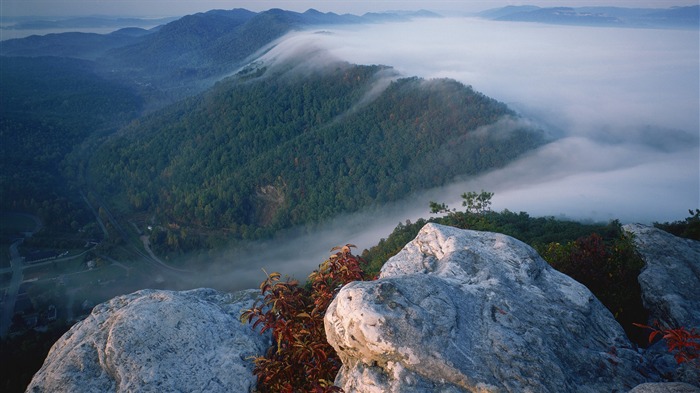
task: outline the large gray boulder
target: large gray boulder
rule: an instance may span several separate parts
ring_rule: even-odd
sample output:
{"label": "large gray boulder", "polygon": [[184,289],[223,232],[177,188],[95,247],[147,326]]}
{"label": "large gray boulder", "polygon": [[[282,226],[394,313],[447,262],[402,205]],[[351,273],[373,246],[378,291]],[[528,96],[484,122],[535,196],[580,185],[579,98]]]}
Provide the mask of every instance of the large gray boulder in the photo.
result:
{"label": "large gray boulder", "polygon": [[[656,228],[639,224],[628,224],[623,226],[624,230],[634,235],[633,239],[637,250],[646,264],[638,277],[644,305],[650,314],[649,323],[658,322],[662,327],[673,328],[684,327],[688,329],[694,328],[700,331],[700,242],[678,237]],[[678,364],[668,349],[667,343],[662,340],[647,348],[643,354],[645,358],[665,380],[686,382],[700,387],[700,369],[697,362]]]}
{"label": "large gray boulder", "polygon": [[269,336],[261,336],[238,321],[241,309],[250,307],[259,291],[255,290],[226,294],[208,288],[181,292],[154,290],[144,290],[118,297],[95,307],[89,317],[76,325],[54,344],[43,365],[29,385],[27,392],[249,392],[255,387],[256,379],[252,373],[253,366],[249,357],[262,355],[269,344]]}
{"label": "large gray boulder", "polygon": [[642,299],[646,308],[650,313],[650,319],[657,320],[666,326],[673,327],[683,326],[700,328],[700,242],[693,240],[678,237],[656,228],[639,224],[628,224],[623,226],[624,230],[634,235],[634,244],[646,264],[638,278],[642,292]]}
{"label": "large gray boulder", "polygon": [[350,283],[341,290],[326,312],[325,325],[328,339],[344,362],[335,382],[347,392],[624,392],[647,380],[638,370],[642,359],[611,314],[583,285],[549,267],[533,249],[518,240],[500,234],[463,230],[429,223],[402,251],[386,263],[377,281]]}

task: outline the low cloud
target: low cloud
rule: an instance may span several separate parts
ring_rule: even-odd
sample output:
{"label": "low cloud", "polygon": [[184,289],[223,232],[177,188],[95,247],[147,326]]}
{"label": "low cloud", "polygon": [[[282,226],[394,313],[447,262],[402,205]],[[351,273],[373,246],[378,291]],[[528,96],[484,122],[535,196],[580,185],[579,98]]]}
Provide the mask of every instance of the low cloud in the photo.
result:
{"label": "low cloud", "polygon": [[619,218],[625,221],[649,222],[683,219],[690,208],[700,207],[700,150],[698,143],[700,128],[700,38],[695,30],[627,29],[563,26],[488,21],[470,18],[445,18],[335,29],[323,36],[305,35],[337,58],[360,64],[388,64],[407,76],[417,75],[425,78],[450,77],[472,86],[478,91],[504,102],[555,137],[556,141],[502,169],[477,178],[466,179],[453,185],[455,198],[464,191],[483,188],[496,191],[495,206],[541,215],[564,215],[581,219],[600,219]]}
{"label": "low cloud", "polygon": [[[434,200],[459,208],[461,192],[484,189],[495,192],[493,207],[497,210],[525,211],[534,216],[558,216],[580,220],[638,222],[671,221],[686,218],[688,209],[700,208],[700,65],[698,31],[680,30],[626,29],[560,26],[450,18],[360,26],[334,27],[318,32],[297,32],[283,38],[265,57],[280,59],[292,54],[308,53],[318,66],[337,59],[353,63],[390,65],[403,75],[430,78],[451,77],[493,98],[503,101],[522,115],[524,121],[546,130],[554,141],[518,159],[506,167],[473,178],[457,179],[451,185],[410,196],[406,200],[362,213],[340,217],[311,230],[286,234],[280,240],[253,244],[243,249],[210,256],[213,261],[197,283],[229,290],[254,286],[264,278],[261,267],[303,278],[329,255],[330,247],[346,243],[358,244],[360,250],[374,245],[400,222],[429,216],[428,202]],[[520,124],[509,118],[482,132],[505,132]]]}

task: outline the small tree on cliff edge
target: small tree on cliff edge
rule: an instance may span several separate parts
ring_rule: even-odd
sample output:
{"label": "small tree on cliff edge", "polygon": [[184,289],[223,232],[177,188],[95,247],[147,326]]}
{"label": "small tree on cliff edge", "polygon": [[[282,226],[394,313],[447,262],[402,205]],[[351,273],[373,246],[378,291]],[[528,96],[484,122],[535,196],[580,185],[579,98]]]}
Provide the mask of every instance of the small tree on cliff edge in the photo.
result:
{"label": "small tree on cliff edge", "polygon": [[472,192],[463,193],[461,196],[464,200],[462,202],[462,206],[467,207],[467,212],[480,215],[490,211],[491,201],[494,194],[493,192],[487,192],[482,189],[480,193]]}
{"label": "small tree on cliff edge", "polygon": [[[466,212],[471,214],[482,215],[491,210],[491,200],[494,194],[493,192],[487,192],[482,189],[479,193],[472,191],[461,194],[462,202],[462,206],[467,208]],[[452,214],[456,212],[456,209],[450,210],[448,206],[444,203],[438,203],[430,200],[429,205],[432,214],[437,214],[441,213]]]}

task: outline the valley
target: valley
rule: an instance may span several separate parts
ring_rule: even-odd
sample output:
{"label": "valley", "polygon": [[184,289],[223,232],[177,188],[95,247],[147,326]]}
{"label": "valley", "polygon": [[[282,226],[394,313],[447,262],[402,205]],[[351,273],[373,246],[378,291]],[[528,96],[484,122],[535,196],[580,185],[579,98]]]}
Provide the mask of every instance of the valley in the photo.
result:
{"label": "valley", "polygon": [[[2,294],[0,329],[5,354],[17,357],[18,374],[39,367],[30,353],[46,353],[51,342],[102,301],[143,288],[180,289],[208,286],[224,291],[255,287],[262,277],[261,266],[302,277],[318,265],[332,246],[350,241],[360,244],[375,271],[427,222],[429,200],[450,202],[465,190],[496,190],[495,209],[507,209],[474,223],[457,214],[434,220],[507,233],[533,244],[564,243],[598,230],[618,234],[608,206],[630,206],[635,216],[651,222],[655,209],[638,208],[630,194],[644,195],[655,203],[678,191],[681,203],[667,202],[662,214],[683,215],[692,204],[697,145],[692,100],[681,94],[677,105],[655,105],[668,79],[651,77],[647,67],[633,73],[618,64],[620,76],[600,78],[592,62],[572,49],[561,57],[586,65],[572,70],[554,61],[539,69],[531,65],[552,48],[534,47],[558,30],[525,24],[520,31],[516,22],[536,18],[567,24],[588,12],[527,9],[505,9],[487,16],[498,21],[446,18],[428,11],[355,15],[319,12],[216,10],[165,20],[159,27],[121,29],[107,34],[83,33],[50,34],[0,42],[0,167],[0,290]],[[647,55],[650,35],[664,36],[653,48],[682,41],[694,25],[683,16],[679,31],[672,30],[668,12],[653,23],[644,15],[629,20],[617,9],[633,35]],[[614,30],[612,19],[594,17],[583,24],[592,24],[589,45]],[[670,47],[681,54],[680,80],[697,69],[695,52]],[[629,78],[642,99],[617,99],[616,82]],[[520,47],[496,50],[506,33],[523,31]],[[533,206],[545,205],[542,219],[506,210]],[[449,30],[442,45],[434,45],[435,33]],[[648,21],[650,31],[632,30],[632,25]],[[654,93],[651,98],[641,90],[647,78]],[[564,214],[590,221],[585,224],[568,222]],[[405,39],[420,48],[407,53]],[[622,38],[609,46],[629,48]],[[589,180],[605,175],[603,186]],[[655,25],[670,28],[656,35]],[[531,55],[515,58],[518,49]],[[619,59],[606,52],[599,58]]]}
{"label": "valley", "polygon": [[[360,18],[310,12],[302,14],[277,10],[259,13],[237,10],[208,12],[178,19],[159,29],[106,34],[76,33],[3,41],[1,79],[3,88],[0,157],[3,223],[21,221],[14,212],[25,212],[42,224],[40,230],[23,224],[3,226],[2,315],[0,328],[4,342],[46,351],[47,337],[55,337],[86,316],[96,303],[143,288],[184,289],[208,284],[227,291],[256,283],[261,263],[241,254],[254,248],[261,258],[277,259],[254,242],[273,243],[292,233],[307,233],[339,216],[400,201],[409,194],[447,183],[456,176],[477,173],[503,165],[545,141],[540,130],[524,125],[509,128],[505,133],[489,135],[482,128],[506,117],[517,125],[517,115],[505,105],[453,80],[403,76],[389,66],[353,64],[333,59],[313,59],[313,49],[282,58],[250,57],[257,52],[273,54],[274,40],[292,29],[319,23],[366,23]],[[32,369],[32,359],[17,361],[21,370]],[[309,268],[319,261],[302,257]],[[373,23],[392,16],[376,15]],[[308,268],[294,268],[304,275]]]}

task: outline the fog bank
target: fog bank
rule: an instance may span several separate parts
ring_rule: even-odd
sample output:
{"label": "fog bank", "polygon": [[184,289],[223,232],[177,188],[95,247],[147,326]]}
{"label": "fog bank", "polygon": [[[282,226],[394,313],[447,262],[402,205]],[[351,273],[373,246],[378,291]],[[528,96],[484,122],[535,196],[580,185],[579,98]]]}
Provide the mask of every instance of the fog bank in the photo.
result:
{"label": "fog bank", "polygon": [[563,215],[583,219],[619,218],[624,221],[664,221],[685,218],[688,209],[700,207],[700,164],[698,142],[700,130],[700,40],[698,31],[557,26],[528,23],[486,21],[472,18],[420,19],[412,22],[330,29],[330,34],[307,34],[306,38],[316,46],[323,46],[334,56],[354,63],[391,65],[404,75],[415,75],[427,78],[450,77],[472,86],[478,91],[506,103],[525,117],[535,121],[559,139],[502,170],[457,184],[455,198],[464,191],[484,189],[495,191],[494,206],[539,215]]}
{"label": "fog bank", "polygon": [[455,180],[451,185],[413,195],[401,202],[336,219],[311,230],[287,233],[281,240],[257,243],[236,251],[212,255],[209,267],[203,272],[204,285],[227,289],[254,287],[265,277],[261,268],[303,278],[329,255],[330,247],[347,243],[357,244],[360,251],[387,237],[398,223],[430,216],[428,202],[433,200],[461,208],[460,193],[482,189],[495,192],[492,207],[496,210],[526,211],[533,216],[551,216],[582,220],[650,223],[679,220],[688,216],[688,209],[700,208],[700,93],[699,40],[697,31],[599,28],[496,22],[462,18],[420,20],[402,23],[326,28],[320,31],[296,32],[282,39],[266,60],[304,53],[321,64],[339,59],[354,63],[390,65],[404,75],[428,78],[451,77],[507,104],[528,120],[552,134],[554,141],[500,169],[472,178]]}

